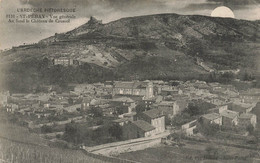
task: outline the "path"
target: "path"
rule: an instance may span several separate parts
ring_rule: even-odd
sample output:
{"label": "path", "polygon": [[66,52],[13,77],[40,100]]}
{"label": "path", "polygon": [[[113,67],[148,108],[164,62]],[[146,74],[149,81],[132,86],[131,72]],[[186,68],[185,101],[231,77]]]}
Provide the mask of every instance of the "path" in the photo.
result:
{"label": "path", "polygon": [[151,147],[155,145],[160,144],[162,136],[163,137],[165,137],[169,135],[171,133],[168,131],[164,131],[166,132],[149,137],[134,139],[123,141],[112,143],[100,145],[92,147],[83,147],[86,151],[97,154],[100,154],[108,156],[113,155],[118,155],[118,154],[127,152],[141,150]]}

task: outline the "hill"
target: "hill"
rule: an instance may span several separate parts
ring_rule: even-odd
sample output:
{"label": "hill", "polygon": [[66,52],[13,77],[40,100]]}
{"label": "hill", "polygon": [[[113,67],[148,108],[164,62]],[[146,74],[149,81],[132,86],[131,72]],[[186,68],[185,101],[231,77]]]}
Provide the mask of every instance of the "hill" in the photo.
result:
{"label": "hill", "polygon": [[[93,17],[85,24],[71,31],[65,33],[55,34],[54,36],[41,40],[38,44],[17,47],[2,53],[1,58],[2,63],[8,63],[8,66],[5,65],[2,72],[7,75],[4,87],[10,87],[10,83],[14,83],[23,76],[25,83],[29,81],[39,84],[43,83],[54,84],[65,82],[90,82],[114,79],[179,79],[183,80],[201,78],[208,78],[209,71],[196,62],[198,59],[210,68],[216,70],[233,70],[238,69],[242,72],[247,72],[254,77],[259,74],[259,70],[257,58],[259,58],[260,46],[259,42],[260,34],[260,21],[253,21],[239,20],[228,18],[218,18],[194,15],[160,14],[154,15],[124,18],[105,24],[97,20]],[[85,64],[75,67],[51,66],[51,59],[63,56],[80,61]],[[86,75],[97,76],[95,80],[90,77],[86,77]],[[17,74],[23,70],[26,72],[25,75]],[[56,78],[55,74],[59,76],[63,73],[63,77]],[[13,75],[10,78],[10,71]],[[11,78],[15,76],[15,80]]]}

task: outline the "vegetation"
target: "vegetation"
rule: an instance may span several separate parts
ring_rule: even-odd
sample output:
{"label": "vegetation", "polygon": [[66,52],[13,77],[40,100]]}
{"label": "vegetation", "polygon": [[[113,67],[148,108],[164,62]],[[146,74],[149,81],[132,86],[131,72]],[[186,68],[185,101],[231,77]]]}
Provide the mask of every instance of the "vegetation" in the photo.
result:
{"label": "vegetation", "polygon": [[197,127],[199,131],[203,134],[207,136],[212,136],[216,135],[216,133],[220,131],[220,126],[216,124],[212,123],[214,124],[198,124]]}
{"label": "vegetation", "polygon": [[51,126],[47,126],[45,125],[41,127],[41,133],[49,133],[53,132],[53,128]]}
{"label": "vegetation", "polygon": [[185,108],[182,112],[178,114],[173,118],[171,123],[175,126],[180,126],[186,123],[196,119],[198,118],[198,116],[202,115],[207,113],[208,109],[210,109],[214,107],[214,105],[200,100],[195,100],[190,103],[189,103],[187,108]]}
{"label": "vegetation", "polygon": [[146,107],[144,102],[140,102],[135,108],[136,109],[136,113],[139,114],[143,112],[151,109],[152,108]]}
{"label": "vegetation", "polygon": [[205,149],[206,153],[204,156],[205,158],[218,160],[219,159],[223,159],[224,155],[225,155],[225,151],[222,149],[217,148],[210,146],[209,146]]}
{"label": "vegetation", "polygon": [[154,162],[158,163],[162,162],[167,163],[172,163],[173,161],[178,162],[192,163],[195,162],[221,162],[225,163],[234,162],[238,163],[251,162],[252,158],[259,158],[257,151],[253,151],[245,149],[230,147],[209,143],[202,143],[195,141],[183,141],[186,145],[182,147],[171,146],[169,145],[163,145],[152,148],[144,149],[146,150],[124,153],[119,155],[120,158],[128,159],[137,161],[142,162]]}
{"label": "vegetation", "polygon": [[64,163],[68,163],[75,162],[73,163],[92,162],[106,162],[88,156],[81,151],[77,150],[61,149],[56,148],[52,148],[45,146],[39,146],[31,145],[24,143],[11,142],[11,141],[1,139],[0,142],[0,157],[1,161],[6,162],[33,163],[47,163],[45,162],[52,163],[50,162],[56,163],[60,162]]}
{"label": "vegetation", "polygon": [[[127,18],[113,22],[108,26],[98,26],[98,31],[92,30],[93,24],[85,24],[78,30],[71,31],[66,34],[60,34],[56,35],[58,40],[47,45],[43,43],[28,46],[24,46],[1,53],[1,59],[2,63],[10,62],[1,68],[1,73],[4,77],[1,88],[4,88],[13,92],[20,92],[39,91],[44,84],[53,84],[60,85],[64,90],[69,82],[77,83],[124,79],[124,80],[135,79],[158,79],[169,80],[173,79],[182,80],[198,79],[208,81],[218,81],[224,83],[230,82],[235,77],[228,73],[221,75],[211,75],[195,63],[196,56],[212,67],[218,70],[222,70],[239,69],[245,73],[240,75],[240,79],[247,81],[257,79],[257,72],[259,48],[259,38],[255,27],[259,26],[259,21],[247,21],[226,19],[222,19],[200,16],[182,16],[174,14],[163,14],[131,18]],[[69,54],[75,54],[74,57],[88,60],[90,59],[93,64],[88,63],[76,66],[53,66],[50,58]],[[96,50],[90,52],[82,55],[82,51],[89,51],[85,45],[95,47]],[[113,57],[116,62],[104,61],[105,57],[106,58]],[[83,33],[86,31],[91,31],[83,35],[76,33],[80,31]],[[102,58],[98,58],[97,51],[102,54]],[[87,29],[91,26],[91,30]],[[59,39],[63,39],[62,43]]]}
{"label": "vegetation", "polygon": [[100,108],[91,107],[90,111],[89,111],[91,115],[95,118],[102,117],[103,115],[102,109]]}
{"label": "vegetation", "polygon": [[73,123],[66,124],[65,129],[64,135],[62,137],[65,141],[73,143],[78,145],[83,143],[84,144],[87,146],[97,145],[102,144],[109,143],[117,141],[122,140],[122,130],[121,126],[115,125],[116,124],[107,123],[101,126],[94,130],[76,123],[72,122]]}
{"label": "vegetation", "polygon": [[[66,67],[58,65],[55,66],[51,65],[50,60],[46,61],[46,59],[42,60],[33,59],[22,62],[13,63],[5,68],[3,73],[6,74],[6,78],[5,85],[2,87],[13,92],[23,92],[42,91],[41,86],[46,85],[59,85],[61,88],[66,90],[68,83],[78,83],[89,82],[89,83],[101,81],[109,80],[113,79],[113,73],[109,70],[100,67],[95,65],[87,64],[82,65],[74,67],[75,66],[70,66]],[[22,80],[16,80],[20,78]]]}

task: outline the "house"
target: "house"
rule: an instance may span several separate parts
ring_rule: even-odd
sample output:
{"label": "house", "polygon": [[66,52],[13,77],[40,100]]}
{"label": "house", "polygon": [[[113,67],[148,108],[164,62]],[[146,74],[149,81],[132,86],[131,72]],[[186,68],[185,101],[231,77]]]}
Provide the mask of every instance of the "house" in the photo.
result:
{"label": "house", "polygon": [[9,91],[1,93],[0,94],[0,105],[5,106],[8,102],[8,98],[10,95]]}
{"label": "house", "polygon": [[78,105],[74,105],[64,108],[64,110],[66,110],[68,112],[75,112],[80,111],[81,107],[81,104],[76,104]]}
{"label": "house", "polygon": [[229,101],[227,99],[219,96],[217,97],[215,97],[211,98],[210,103],[211,103],[215,105],[223,105],[227,103]]}
{"label": "house", "polygon": [[71,59],[67,57],[60,57],[58,58],[54,58],[53,60],[53,64],[56,65],[61,65],[66,66],[73,65],[73,59]]}
{"label": "house", "polygon": [[244,103],[237,102],[229,104],[229,109],[235,111],[240,113],[238,114],[246,113],[250,112],[256,104],[254,103],[255,104],[250,103],[252,104]]}
{"label": "house", "polygon": [[90,108],[90,106],[91,98],[85,97],[82,99],[81,105],[81,109],[84,110],[86,110]]}
{"label": "house", "polygon": [[49,111],[42,111],[44,112],[40,111],[35,111],[34,114],[38,117],[36,118],[48,117],[55,114],[55,112],[51,110],[47,110]]}
{"label": "house", "polygon": [[154,98],[150,99],[144,100],[142,102],[144,105],[146,110],[148,110],[150,107],[151,109],[151,107],[155,102],[156,104],[156,99]]}
{"label": "house", "polygon": [[197,121],[198,120],[194,120],[185,124],[183,124],[181,128],[183,129],[181,130],[185,130],[196,125]]}
{"label": "house", "polygon": [[185,134],[188,136],[190,136],[194,135],[195,131],[196,127],[197,128],[196,124],[195,126],[193,126],[185,130]]}
{"label": "house", "polygon": [[132,120],[137,120],[136,115],[138,114],[135,112],[131,112],[129,113],[129,112],[118,116],[120,117],[120,116],[124,118],[126,118]]}
{"label": "house", "polygon": [[256,127],[257,122],[257,118],[255,114],[249,113],[245,113],[241,114],[238,118],[238,123],[239,127],[246,128],[250,125],[253,125],[251,126]]}
{"label": "house", "polygon": [[222,111],[220,114],[222,117],[222,125],[225,126],[231,127],[235,125],[235,127],[238,123],[238,119],[239,113],[234,111],[228,110],[224,110],[226,111]]}
{"label": "house", "polygon": [[224,105],[218,106],[218,113],[222,113],[224,111],[228,110],[228,105],[226,104]]}
{"label": "house", "polygon": [[118,81],[114,83],[113,91],[113,95],[121,95],[142,96],[146,99],[152,98],[154,96],[153,93],[153,83],[149,81],[140,82],[140,81]]}
{"label": "house", "polygon": [[129,123],[125,125],[124,124],[123,131],[123,138],[126,139],[134,139],[143,137],[147,137],[151,136],[155,134],[156,130],[155,130],[156,128],[149,123],[143,120],[139,120],[135,121],[129,121]]}
{"label": "house", "polygon": [[190,136],[194,134],[194,129],[196,129],[197,125],[196,127],[197,121],[198,120],[194,120],[192,121],[187,123],[183,125],[182,126],[182,133],[183,131],[186,135]]}
{"label": "house", "polygon": [[128,97],[122,96],[121,97],[112,99],[109,101],[110,105],[110,106],[115,108],[114,111],[115,112],[117,112],[121,114],[129,113],[133,112],[133,111],[136,106],[136,104],[134,100]]}
{"label": "house", "polygon": [[110,100],[110,103],[114,105],[129,105],[129,106],[134,103],[136,102],[132,99],[128,97],[118,97],[120,98],[115,98]]}
{"label": "house", "polygon": [[179,95],[183,93],[182,90],[180,90],[169,88],[162,88],[161,91],[161,95],[164,96],[173,95],[171,96],[175,95]]}
{"label": "house", "polygon": [[32,113],[32,110],[29,108],[23,108],[25,109],[21,109],[17,112],[23,115],[28,115],[29,117]]}
{"label": "house", "polygon": [[201,116],[201,121],[202,123],[207,125],[209,124],[213,124],[222,125],[222,116],[220,114],[214,113],[211,113],[207,114]]}
{"label": "house", "polygon": [[126,118],[121,118],[119,119],[113,120],[113,123],[120,124],[118,125],[123,126],[129,123],[130,119]]}
{"label": "house", "polygon": [[146,111],[142,113],[141,114],[139,118],[147,122],[153,126],[155,127],[155,131],[156,133],[160,133],[165,131],[165,115],[160,110],[156,109],[152,109],[147,111]]}
{"label": "house", "polygon": [[6,109],[7,112],[11,112],[12,113],[18,110],[19,108],[20,107],[16,104],[7,104]]}
{"label": "house", "polygon": [[258,88],[253,88],[255,89],[251,89],[241,92],[239,96],[240,96],[241,101],[246,103],[259,102],[260,100],[260,89]]}
{"label": "house", "polygon": [[226,104],[224,105],[216,106],[215,108],[209,109],[209,112],[212,113],[212,112],[220,114],[222,112],[228,110],[228,104]]}
{"label": "house", "polygon": [[178,113],[179,113],[180,109],[179,106],[178,106],[176,101],[162,101],[162,102],[158,104],[158,110],[162,111],[168,118],[172,118],[174,116]]}
{"label": "house", "polygon": [[90,106],[96,107],[101,106],[107,104],[108,104],[108,100],[97,98],[96,99],[92,99],[90,103]]}

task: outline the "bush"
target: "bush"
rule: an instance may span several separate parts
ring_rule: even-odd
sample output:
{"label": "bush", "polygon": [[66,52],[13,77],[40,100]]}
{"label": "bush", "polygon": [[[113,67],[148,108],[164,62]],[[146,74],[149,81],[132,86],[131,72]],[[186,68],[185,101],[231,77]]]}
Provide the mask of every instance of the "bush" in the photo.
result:
{"label": "bush", "polygon": [[91,107],[93,108],[90,109],[90,113],[93,114],[93,117],[102,117],[103,115],[102,109],[98,108]]}
{"label": "bush", "polygon": [[41,127],[41,133],[51,133],[53,131],[51,126],[47,126],[45,125]]}
{"label": "bush", "polygon": [[109,127],[108,131],[111,136],[116,138],[117,140],[121,140],[122,138],[122,131],[123,133],[122,128],[121,126],[117,124],[114,124],[110,127]]}
{"label": "bush", "polygon": [[197,127],[198,125],[198,130],[205,135],[210,136],[216,135],[216,133],[220,130],[220,126],[216,124],[198,124]]}
{"label": "bush", "polygon": [[205,149],[206,153],[204,156],[205,158],[212,159],[222,159],[226,157],[224,152],[225,152],[224,150],[220,149],[210,146],[209,146]]}

